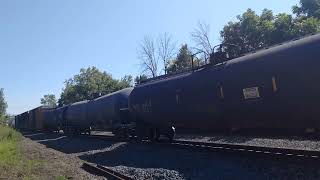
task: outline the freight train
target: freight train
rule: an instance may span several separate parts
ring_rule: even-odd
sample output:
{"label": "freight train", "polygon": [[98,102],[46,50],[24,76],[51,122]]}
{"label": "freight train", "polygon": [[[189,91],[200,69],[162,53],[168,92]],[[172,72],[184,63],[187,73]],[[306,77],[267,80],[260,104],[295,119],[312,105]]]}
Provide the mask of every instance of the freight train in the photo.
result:
{"label": "freight train", "polygon": [[206,65],[186,72],[158,77],[137,85],[133,88],[127,88],[93,100],[79,102],[54,109],[40,107],[16,116],[15,126],[20,129],[29,129],[55,131],[62,130],[66,132],[81,133],[85,132],[90,133],[91,129],[108,129],[118,135],[133,135],[141,139],[145,137],[155,140],[164,135],[173,140],[176,130],[186,130],[209,131],[213,132],[221,130],[246,129],[267,129],[271,131],[279,129],[294,130],[306,130],[315,131],[320,128],[320,59],[320,33],[254,52],[226,61],[215,64]]}

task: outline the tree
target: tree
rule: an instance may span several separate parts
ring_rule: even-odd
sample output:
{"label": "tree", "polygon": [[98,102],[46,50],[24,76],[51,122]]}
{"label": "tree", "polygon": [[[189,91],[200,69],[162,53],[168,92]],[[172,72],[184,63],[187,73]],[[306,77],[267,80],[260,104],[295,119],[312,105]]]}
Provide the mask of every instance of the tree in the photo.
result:
{"label": "tree", "polygon": [[158,73],[158,59],[156,55],[156,49],[154,40],[150,37],[148,37],[146,36],[143,40],[141,44],[139,53],[139,57],[141,60],[142,61],[141,66],[143,68],[143,72],[151,74],[152,77],[156,77]]}
{"label": "tree", "polygon": [[[318,32],[320,28],[320,22],[318,18],[309,16],[312,14],[314,15],[316,11],[314,10],[306,10],[309,8],[302,6],[294,6],[293,11],[297,16],[288,15],[290,14],[281,13],[277,15],[273,15],[272,10],[264,9],[261,15],[257,15],[253,10],[249,9],[241,15],[237,16],[238,21],[234,22],[230,22],[226,25],[220,33],[222,39],[222,43],[228,44],[232,44],[237,45],[224,48],[228,54],[234,57],[236,57],[244,53],[257,50],[258,49],[266,47],[286,41],[304,36],[308,34]],[[300,0],[302,2],[305,0]],[[303,5],[305,3],[300,3]]]}
{"label": "tree", "polygon": [[163,33],[165,34],[160,35],[158,41],[158,51],[159,57],[162,61],[164,65],[164,74],[168,73],[167,72],[167,67],[169,63],[169,61],[172,57],[174,53],[175,48],[175,44],[172,42],[172,38],[171,37],[168,33]]}
{"label": "tree", "polygon": [[142,83],[142,82],[147,80],[148,79],[147,75],[143,74],[139,76],[136,76],[134,82],[135,80],[135,84],[139,84]]}
{"label": "tree", "polygon": [[320,0],[300,0],[300,6],[297,5],[293,6],[292,10],[296,17],[294,20],[294,23],[293,34],[297,36],[303,36],[307,34],[318,32],[320,31]]}
{"label": "tree", "polygon": [[181,47],[177,56],[176,59],[175,59],[169,62],[168,69],[167,68],[168,73],[172,73],[174,72],[186,70],[191,68],[192,63],[191,61],[191,57],[192,53],[191,52],[188,48],[187,44],[183,44]]}
{"label": "tree", "polygon": [[118,84],[118,89],[123,89],[128,87],[132,87],[133,85],[133,79],[131,75],[124,75],[126,76],[122,77]]}
{"label": "tree", "polygon": [[159,35],[158,39],[156,40],[149,36],[145,36],[141,44],[138,52],[138,56],[141,61],[141,66],[143,70],[143,73],[152,77],[157,77],[160,72],[160,67],[159,60],[161,60],[164,64],[164,73],[166,73],[166,68],[170,59],[173,56],[175,48],[175,44],[173,42],[171,37],[168,33],[164,33],[164,34]]}
{"label": "tree", "polygon": [[193,40],[196,44],[197,45],[196,50],[203,52],[205,55],[205,57],[203,58],[207,59],[213,52],[214,51],[212,43],[210,40],[211,38],[209,37],[210,29],[210,25],[202,22],[198,22],[198,25],[196,29],[192,32],[191,31],[191,36]]}
{"label": "tree", "polygon": [[6,114],[7,104],[4,97],[4,89],[2,88],[0,88],[0,121],[3,121],[5,117]]}
{"label": "tree", "polygon": [[[237,16],[238,22],[229,22],[223,29],[220,34],[222,39],[223,39],[222,43],[227,44],[234,44],[242,48],[226,47],[226,51],[233,56],[237,56],[242,53],[252,51],[256,49],[267,45],[267,39],[268,35],[268,31],[264,29],[266,31],[266,35],[262,35],[261,29],[261,25],[264,26],[269,26],[268,29],[272,29],[272,23],[270,26],[268,19],[263,19],[262,23],[260,18],[253,10],[249,9],[241,15]],[[268,12],[265,9],[264,12]]]}
{"label": "tree", "polygon": [[293,13],[298,15],[299,16],[314,17],[319,19],[320,17],[320,0],[300,0],[300,6],[297,5],[293,6]]}
{"label": "tree", "polygon": [[90,67],[86,69],[82,68],[79,74],[75,75],[71,78],[65,81],[65,86],[62,91],[59,101],[59,106],[68,104],[84,100],[93,99],[106,94],[128,87],[132,85],[132,76],[126,76],[119,80],[113,79],[112,76],[104,71],[101,71],[95,67]]}
{"label": "tree", "polygon": [[44,106],[52,107],[56,107],[57,103],[57,102],[56,98],[54,94],[47,94],[46,96],[45,94],[43,98],[41,98],[41,102],[40,103]]}

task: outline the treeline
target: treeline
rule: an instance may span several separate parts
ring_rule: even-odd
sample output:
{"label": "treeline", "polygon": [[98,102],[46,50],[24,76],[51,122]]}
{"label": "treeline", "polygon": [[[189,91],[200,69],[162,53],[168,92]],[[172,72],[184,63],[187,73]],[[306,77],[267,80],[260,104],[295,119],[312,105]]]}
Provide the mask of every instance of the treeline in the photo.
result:
{"label": "treeline", "polygon": [[292,11],[293,14],[282,13],[274,15],[272,11],[265,8],[260,15],[256,14],[253,10],[249,9],[241,15],[237,16],[238,21],[234,22],[230,22],[225,26],[221,32],[222,43],[233,44],[241,48],[231,48],[227,46],[227,52],[236,56],[248,52],[280,43],[307,35],[313,33],[319,32],[320,26],[320,0],[300,0],[300,5],[293,6]]}
{"label": "treeline", "polygon": [[84,100],[88,100],[96,98],[127,87],[133,86],[133,79],[131,75],[127,75],[120,79],[121,80],[114,79],[111,75],[104,71],[101,71],[95,67],[90,67],[86,69],[81,69],[79,74],[75,75],[71,78],[66,80],[64,83],[65,87],[63,88],[59,99],[57,101],[55,95],[51,94],[44,95],[41,99],[41,104],[45,106],[53,107],[66,105],[72,103]]}
{"label": "treeline", "polygon": [[6,117],[7,119],[6,115],[7,116],[6,114],[7,104],[5,100],[4,93],[4,89],[2,88],[0,88],[0,124],[5,123]]}
{"label": "treeline", "polygon": [[[194,41],[195,47],[191,47],[186,44],[182,44],[177,51],[176,44],[171,35],[167,33],[161,34],[157,37],[146,36],[142,41],[139,47],[138,56],[141,61],[142,74],[134,79],[137,84],[149,77],[155,77],[162,74],[172,73],[185,70],[191,68],[193,59],[195,67],[201,65],[208,63],[214,63],[210,57],[215,53],[222,51],[230,57],[236,57],[244,53],[256,50],[313,33],[319,32],[320,28],[320,0],[300,0],[299,5],[292,6],[292,14],[281,13],[275,15],[272,10],[264,9],[260,15],[251,9],[238,16],[236,21],[228,22],[220,32],[221,46],[216,46],[212,44],[212,39],[210,36],[210,27],[205,23],[198,23],[198,25],[190,34],[190,38]],[[133,80],[132,76],[125,76],[119,80],[113,78],[109,73],[99,71],[96,67],[92,67],[85,69],[81,69],[79,74],[65,81],[65,86],[58,101],[53,95],[45,95],[41,100],[41,104],[52,106],[60,105],[60,106],[87,99],[90,99],[113,92],[126,87],[133,86]]]}
{"label": "treeline", "polygon": [[[167,34],[161,35],[157,38],[150,38],[150,36],[144,38],[140,46],[139,56],[141,60],[141,64],[143,72],[150,77],[154,77],[160,74],[163,74],[186,70],[191,68],[192,63],[191,59],[195,60],[194,65],[202,65],[208,63],[216,63],[214,58],[209,58],[217,54],[222,53],[231,58],[237,57],[242,54],[253,51],[297,38],[313,33],[319,32],[320,28],[320,0],[300,0],[299,5],[292,6],[292,14],[281,13],[275,14],[270,9],[264,9],[260,15],[251,9],[238,16],[236,21],[231,21],[226,24],[220,32],[221,44],[217,46],[213,45],[210,35],[210,28],[208,24],[200,22],[190,35],[196,46],[191,48],[186,44],[181,45],[175,56],[175,44],[170,35]],[[193,55],[200,52],[199,57]]]}

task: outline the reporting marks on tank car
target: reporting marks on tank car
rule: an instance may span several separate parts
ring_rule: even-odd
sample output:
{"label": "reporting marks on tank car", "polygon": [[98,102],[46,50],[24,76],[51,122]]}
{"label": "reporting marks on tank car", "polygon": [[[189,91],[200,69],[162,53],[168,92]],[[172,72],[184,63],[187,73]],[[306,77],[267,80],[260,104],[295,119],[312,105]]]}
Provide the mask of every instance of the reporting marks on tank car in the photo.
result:
{"label": "reporting marks on tank car", "polygon": [[253,99],[258,98],[260,97],[259,88],[257,87],[249,87],[251,88],[247,88],[243,89],[244,100],[245,99]]}

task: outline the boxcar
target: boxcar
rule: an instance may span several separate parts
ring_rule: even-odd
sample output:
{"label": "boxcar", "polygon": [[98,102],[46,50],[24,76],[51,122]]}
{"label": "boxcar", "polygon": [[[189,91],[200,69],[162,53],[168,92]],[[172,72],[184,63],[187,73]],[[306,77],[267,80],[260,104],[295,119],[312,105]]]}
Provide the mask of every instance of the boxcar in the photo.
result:
{"label": "boxcar", "polygon": [[16,125],[14,127],[19,130],[21,129],[20,115],[16,115],[14,121],[16,122],[14,124]]}
{"label": "boxcar", "polygon": [[50,108],[44,106],[40,106],[38,107],[33,109],[29,111],[29,129],[32,130],[43,130],[44,128],[44,122],[45,116],[44,118],[45,112],[46,110]]}
{"label": "boxcar", "polygon": [[36,120],[35,116],[36,118],[36,112],[34,108],[32,111],[31,109],[28,113],[28,129],[33,131],[34,130],[36,129],[36,123],[35,118]]}
{"label": "boxcar", "polygon": [[30,130],[30,126],[28,125],[30,125],[29,120],[29,112],[27,112],[29,111],[25,112],[20,115],[20,119],[19,119],[21,126],[20,125],[21,129],[22,130]]}

